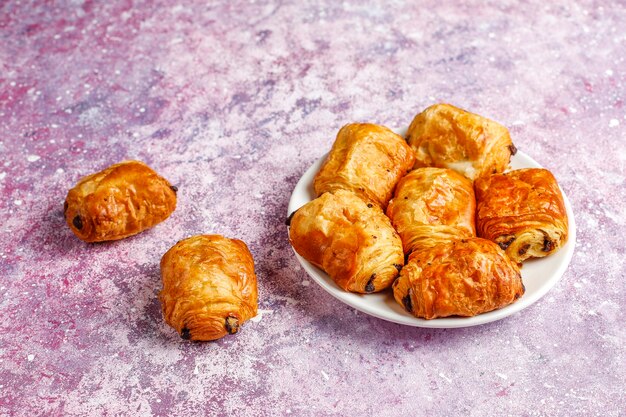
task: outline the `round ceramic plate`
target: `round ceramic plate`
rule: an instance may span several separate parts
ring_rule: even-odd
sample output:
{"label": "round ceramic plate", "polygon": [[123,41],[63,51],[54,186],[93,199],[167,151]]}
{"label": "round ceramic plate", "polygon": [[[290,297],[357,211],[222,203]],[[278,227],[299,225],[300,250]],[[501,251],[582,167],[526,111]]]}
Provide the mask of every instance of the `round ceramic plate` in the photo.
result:
{"label": "round ceramic plate", "polygon": [[[428,320],[416,318],[405,311],[395,300],[390,290],[372,294],[357,294],[347,292],[338,287],[326,273],[310,263],[296,253],[296,257],[307,272],[318,284],[337,299],[362,312],[388,321],[411,326],[437,328],[453,328],[473,326],[500,320],[529,306],[541,298],[555,285],[566,269],[573,255],[576,238],[576,230],[572,208],[565,194],[563,193],[569,224],[569,234],[568,241],[559,251],[548,257],[526,261],[521,269],[522,277],[526,290],[524,295],[516,302],[501,309],[471,317],[453,317]],[[327,155],[324,155],[307,170],[296,185],[288,206],[288,215],[316,197],[313,188],[314,176],[319,170]],[[537,162],[519,150],[511,159],[511,169],[542,167]]]}

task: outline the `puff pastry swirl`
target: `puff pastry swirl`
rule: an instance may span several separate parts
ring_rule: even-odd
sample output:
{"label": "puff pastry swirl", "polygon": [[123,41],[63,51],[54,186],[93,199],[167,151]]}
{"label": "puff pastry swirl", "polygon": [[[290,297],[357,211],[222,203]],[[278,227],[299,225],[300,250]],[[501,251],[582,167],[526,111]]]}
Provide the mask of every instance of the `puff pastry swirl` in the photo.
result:
{"label": "puff pastry swirl", "polygon": [[401,179],[396,188],[393,198],[389,204],[386,212],[402,240],[405,253],[414,251],[433,246],[439,242],[458,237],[470,237],[475,236],[475,199],[472,181],[453,170],[442,168],[429,167],[415,169]]}
{"label": "puff pastry swirl", "polygon": [[289,234],[291,243],[296,252],[310,262],[323,269],[343,290],[360,293],[370,293],[380,291],[390,286],[405,262],[401,240],[380,208],[372,203],[368,203],[352,192],[340,190],[330,193],[326,193],[297,210],[291,219]]}
{"label": "puff pastry swirl", "polygon": [[454,239],[411,254],[408,261],[393,286],[394,299],[410,313],[419,318],[429,319],[452,316],[472,316],[501,308],[516,301],[524,292],[521,275],[517,265],[493,242],[479,238]]}
{"label": "puff pastry swirl", "polygon": [[99,172],[83,178],[69,191],[64,204],[64,214],[67,224],[75,235],[86,242],[97,242],[122,239],[141,232],[165,220],[176,209],[176,188],[141,161],[125,161],[111,166]]}
{"label": "puff pastry swirl", "polygon": [[500,174],[484,177],[474,183],[477,199],[477,235],[496,242],[518,264],[531,257],[543,257],[555,252],[568,240],[568,220],[562,195],[556,180],[550,171],[543,169],[532,168],[511,171],[504,174]]}
{"label": "puff pastry swirl", "polygon": [[364,198],[385,208],[398,181],[414,166],[414,153],[403,138],[385,127],[373,124],[361,123],[353,123],[341,128],[331,150],[322,167],[314,179],[314,189],[318,196],[326,192],[342,189],[354,192]]}
{"label": "puff pastry swirl", "polygon": [[164,254],[161,260],[161,273],[163,288],[159,295],[165,321],[178,332],[183,339],[202,341],[216,340],[228,334],[236,334],[243,323],[257,314],[257,283],[252,255],[244,242],[217,235],[198,235],[180,241]]}
{"label": "puff pastry swirl", "polygon": [[437,104],[427,108],[421,113],[415,116],[408,130],[408,143],[414,149],[416,158],[415,167],[435,166],[453,169],[473,180],[483,175],[503,172],[507,167],[511,157],[516,151],[506,127],[484,117],[471,113],[448,104]]}

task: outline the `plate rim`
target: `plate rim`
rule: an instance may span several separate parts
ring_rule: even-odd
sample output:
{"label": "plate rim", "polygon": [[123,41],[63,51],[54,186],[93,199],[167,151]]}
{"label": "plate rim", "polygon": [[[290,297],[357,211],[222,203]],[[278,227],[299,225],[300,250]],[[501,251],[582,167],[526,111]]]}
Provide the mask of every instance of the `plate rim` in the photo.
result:
{"label": "plate rim", "polygon": [[[570,264],[575,250],[576,236],[576,226],[572,207],[567,196],[559,185],[562,194],[568,218],[568,241],[559,251],[565,251],[565,256],[550,278],[535,291],[523,295],[518,301],[502,308],[470,317],[448,317],[428,320],[414,317],[408,313],[406,315],[395,314],[391,316],[386,316],[365,308],[359,303],[355,301],[372,295],[369,294],[359,294],[347,292],[338,287],[326,273],[309,262],[298,254],[290,243],[291,248],[300,264],[306,272],[315,282],[336,299],[365,314],[390,322],[414,327],[431,328],[457,328],[468,327],[485,324],[503,319],[519,312],[529,307],[545,296],[556,284],[564,274]],[[306,169],[298,181],[292,192],[289,202],[287,216],[302,206],[295,207],[298,203],[296,193],[303,188],[310,186],[309,181],[304,182],[305,178],[313,177],[329,153],[325,153]],[[531,168],[544,168],[528,154],[518,150],[514,157],[527,159]],[[545,258],[541,258],[532,262],[540,262]],[[287,226],[287,233],[289,236],[289,226]],[[325,274],[327,279],[319,276]]]}

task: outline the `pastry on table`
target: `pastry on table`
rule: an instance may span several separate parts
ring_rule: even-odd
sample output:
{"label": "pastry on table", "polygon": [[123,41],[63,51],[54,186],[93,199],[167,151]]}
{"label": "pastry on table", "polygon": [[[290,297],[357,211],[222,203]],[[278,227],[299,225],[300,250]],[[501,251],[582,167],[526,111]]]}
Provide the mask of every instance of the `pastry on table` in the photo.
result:
{"label": "pastry on table", "polygon": [[198,235],[180,241],[164,254],[160,263],[163,288],[159,295],[165,321],[179,333],[182,338],[197,341],[215,340],[238,332],[243,323],[257,314],[257,283],[252,256],[245,243],[240,240],[227,238],[219,235]]}
{"label": "pastry on table", "polygon": [[111,166],[99,172],[83,178],[69,191],[64,204],[64,215],[67,223],[74,234],[85,242],[97,242],[122,239],[134,235],[154,226],[167,218],[176,208],[176,188],[145,164],[138,161],[125,161]]}
{"label": "pastry on table", "polygon": [[473,180],[484,175],[504,172],[508,166],[511,157],[516,151],[506,127],[496,122],[476,114],[471,113],[448,104],[434,104],[415,116],[409,128],[407,140],[409,144],[415,151],[415,167],[435,166],[453,169]]}
{"label": "pastry on table", "polygon": [[289,234],[291,243],[296,252],[308,261],[322,269],[344,290],[359,293],[368,293],[377,292],[390,287],[404,263],[404,255],[400,238],[379,206],[364,200],[350,191],[337,190],[326,193],[297,210],[291,218]]}
{"label": "pastry on table", "polygon": [[401,179],[396,188],[394,195],[387,208],[386,212],[402,240],[405,253],[420,250],[425,247],[430,247],[451,238],[475,236],[475,199],[473,185],[470,180],[453,170],[443,168],[428,167],[415,169]]}
{"label": "pastry on table", "polygon": [[414,161],[413,152],[404,139],[384,126],[364,123],[353,123],[341,128],[331,150],[322,167],[315,177],[314,182],[314,189],[318,197],[324,193],[341,189],[351,191],[373,203],[385,208],[398,181],[413,167]]}
{"label": "pastry on table", "polygon": [[514,302],[523,295],[525,290],[518,266],[494,243],[488,240],[479,238],[453,239],[411,254],[399,277],[393,285],[394,298],[406,311],[419,318],[430,319],[452,316],[473,316],[504,307]]}
{"label": "pastry on table", "polygon": [[529,258],[543,257],[552,254],[566,243],[568,235],[568,220],[562,194],[556,180],[549,170],[536,168],[514,170],[506,173],[484,177],[474,183],[477,201],[476,222],[477,234],[498,244],[516,262],[520,263]]}

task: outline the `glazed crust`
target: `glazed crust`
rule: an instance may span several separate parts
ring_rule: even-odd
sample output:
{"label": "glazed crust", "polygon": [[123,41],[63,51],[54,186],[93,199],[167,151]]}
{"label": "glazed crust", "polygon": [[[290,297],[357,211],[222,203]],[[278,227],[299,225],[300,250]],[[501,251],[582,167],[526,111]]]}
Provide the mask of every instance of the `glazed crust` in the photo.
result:
{"label": "glazed crust", "polygon": [[326,193],[300,208],[292,217],[290,225],[290,241],[296,252],[310,262],[323,269],[343,290],[360,293],[368,293],[380,291],[390,286],[404,263],[404,257],[401,240],[380,208],[372,203],[368,203],[352,192],[337,189],[334,193]]}
{"label": "glazed crust", "polygon": [[483,175],[503,172],[508,166],[511,157],[516,151],[506,127],[484,117],[471,113],[448,104],[437,104],[429,107],[421,113],[415,116],[408,130],[408,143],[414,149],[416,158],[415,168],[433,166],[453,169],[473,180]]}
{"label": "glazed crust", "polygon": [[474,222],[475,218],[475,199],[472,181],[451,169],[429,167],[416,169],[401,179],[396,188],[393,198],[389,204],[386,212],[402,240],[405,253],[415,251],[434,246],[439,242],[458,237],[472,237],[476,235]]}
{"label": "glazed crust", "polygon": [[520,263],[529,258],[546,256],[553,253],[566,243],[568,235],[568,220],[562,195],[556,180],[549,170],[532,168],[512,171],[483,178],[475,182],[475,188],[477,200],[477,235],[496,242],[516,262]]}
{"label": "glazed crust", "polygon": [[414,153],[403,138],[385,127],[373,124],[357,123],[347,125],[341,128],[326,160],[314,180],[314,188],[318,197],[324,193],[341,189],[354,192],[371,202],[385,208],[398,181],[414,166]]}
{"label": "glazed crust", "polygon": [[394,298],[410,313],[419,318],[429,319],[452,316],[472,316],[504,307],[516,301],[524,292],[521,275],[516,264],[493,242],[479,238],[454,239],[412,254],[393,286]]}
{"label": "glazed crust", "polygon": [[257,283],[252,256],[244,242],[217,235],[198,235],[180,241],[164,254],[160,263],[163,288],[159,295],[165,321],[179,333],[182,338],[199,341],[215,340],[237,332],[243,323],[257,314]]}
{"label": "glazed crust", "polygon": [[122,239],[141,232],[165,220],[176,209],[176,188],[145,164],[138,161],[125,161],[111,166],[99,172],[83,178],[68,192],[64,207],[64,213],[67,224],[75,235],[86,242],[97,242]]}

